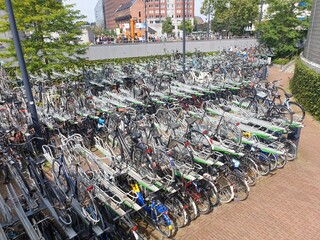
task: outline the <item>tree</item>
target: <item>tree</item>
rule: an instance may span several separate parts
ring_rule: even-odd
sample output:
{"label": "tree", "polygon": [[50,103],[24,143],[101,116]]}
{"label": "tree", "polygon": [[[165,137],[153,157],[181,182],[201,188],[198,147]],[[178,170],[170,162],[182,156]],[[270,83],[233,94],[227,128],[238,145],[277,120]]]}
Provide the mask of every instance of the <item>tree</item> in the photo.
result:
{"label": "tree", "polygon": [[[80,11],[76,11],[72,9],[73,5],[63,5],[62,1],[50,0],[12,0],[17,26],[20,33],[24,36],[21,40],[23,50],[28,71],[34,73],[42,71],[46,73],[49,79],[53,71],[62,72],[67,68],[71,68],[80,63],[84,60],[82,55],[86,53],[87,48],[87,44],[80,44],[81,37],[85,22],[81,21],[84,17],[80,15]],[[12,65],[16,60],[16,53],[12,40],[6,39],[1,39],[2,42],[7,42],[8,46],[4,52],[1,52],[0,57],[13,60],[7,64]],[[10,26],[8,20],[8,16],[5,15],[0,18],[0,32],[4,33],[10,31]],[[4,0],[0,0],[0,10],[6,10]]]}
{"label": "tree", "polygon": [[[185,29],[186,27],[186,33],[189,34],[193,31],[193,26],[191,21],[190,20],[186,20]],[[179,30],[183,30],[183,21],[182,21],[179,26],[179,28],[178,26]]]}
{"label": "tree", "polygon": [[303,2],[307,4],[300,6],[301,3],[297,4],[295,0],[268,0],[269,5],[267,15],[265,20],[260,24],[261,36],[261,42],[266,43],[269,47],[274,48],[275,53],[276,57],[284,57],[286,58],[293,54],[297,52],[297,44],[305,38],[309,24],[308,18],[302,19],[298,17],[300,14],[300,17],[307,11],[311,11],[312,0],[307,0]]}
{"label": "tree", "polygon": [[169,35],[172,34],[174,27],[172,23],[172,21],[170,17],[166,17],[165,21],[162,24],[162,31],[163,35],[165,33]]}
{"label": "tree", "polygon": [[196,17],[194,19],[194,26],[193,31],[198,31],[198,21]]}
{"label": "tree", "polygon": [[210,14],[213,18],[212,22],[216,23],[211,25],[213,31],[218,32],[224,30],[228,33],[230,32],[235,35],[240,35],[244,34],[244,30],[249,24],[254,22],[258,18],[259,6],[260,0],[204,0],[203,4],[201,8],[201,13],[205,15]]}

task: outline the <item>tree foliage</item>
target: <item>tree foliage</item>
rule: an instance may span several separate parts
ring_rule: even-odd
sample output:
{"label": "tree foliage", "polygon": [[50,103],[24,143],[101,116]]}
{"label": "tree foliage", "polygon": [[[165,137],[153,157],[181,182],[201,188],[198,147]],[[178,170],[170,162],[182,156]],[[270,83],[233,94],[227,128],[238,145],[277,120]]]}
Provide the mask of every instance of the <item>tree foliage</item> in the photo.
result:
{"label": "tree foliage", "polygon": [[172,21],[170,17],[166,17],[165,21],[162,24],[162,33],[165,33],[169,35],[172,34],[174,27],[172,23]]}
{"label": "tree foliage", "polygon": [[270,47],[275,48],[275,53],[277,57],[288,57],[293,54],[297,52],[297,48],[300,41],[302,41],[306,37],[309,21],[307,18],[302,20],[297,17],[303,15],[305,11],[311,10],[311,0],[304,1],[307,3],[307,6],[297,6],[297,1],[293,0],[268,0],[269,6],[266,19],[262,22],[260,26],[261,32],[261,41],[265,43]]}
{"label": "tree foliage", "polygon": [[[191,21],[190,20],[186,20],[185,25],[186,33],[189,34],[193,31],[193,26]],[[183,30],[183,21],[182,21],[179,26],[179,28],[178,26],[179,30]]]}
{"label": "tree foliage", "polygon": [[210,14],[213,18],[212,22],[211,27],[214,32],[219,32],[223,30],[230,32],[235,35],[241,35],[244,33],[244,29],[252,23],[253,23],[257,20],[259,11],[259,0],[204,0],[203,4],[201,8],[201,13],[206,15]]}
{"label": "tree foliage", "polygon": [[[81,39],[82,32],[85,22],[81,21],[84,17],[80,15],[80,11],[72,10],[73,5],[63,5],[62,1],[50,0],[12,0],[13,8],[18,30],[23,37],[21,41],[27,67],[29,72],[33,73],[41,71],[45,72],[49,78],[53,70],[57,72],[63,72],[65,68],[72,68],[75,64],[79,64],[83,58],[81,55],[85,54],[87,49],[87,44],[81,44]],[[6,39],[0,39],[0,41],[7,42],[6,51],[1,52],[0,57],[7,59],[14,59],[9,64],[16,62],[16,53],[12,40]],[[8,20],[8,16],[5,15],[0,18],[0,32],[4,33],[10,31],[10,26]],[[0,0],[0,10],[6,10],[5,1]]]}

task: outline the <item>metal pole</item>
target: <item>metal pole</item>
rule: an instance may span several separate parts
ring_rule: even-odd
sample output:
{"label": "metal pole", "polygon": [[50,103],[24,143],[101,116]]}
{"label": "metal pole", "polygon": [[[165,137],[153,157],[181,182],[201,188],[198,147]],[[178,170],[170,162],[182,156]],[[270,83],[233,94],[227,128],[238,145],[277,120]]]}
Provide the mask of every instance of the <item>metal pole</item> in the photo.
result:
{"label": "metal pole", "polygon": [[186,29],[185,14],[186,16],[185,11],[186,13],[185,4],[185,0],[183,0],[183,72],[185,73],[186,68],[185,64],[186,66]]}
{"label": "metal pole", "polygon": [[28,103],[28,107],[31,114],[32,122],[33,125],[35,130],[36,136],[41,136],[41,132],[37,113],[33,97],[31,88],[27,71],[24,57],[17,28],[13,10],[11,0],[7,0],[5,1],[9,19],[12,34],[14,43],[16,50],[17,56],[19,63],[20,69],[22,74],[23,82],[25,90]]}
{"label": "metal pole", "polygon": [[147,19],[147,15],[146,6],[147,0],[145,0],[145,34],[146,42],[148,42],[148,28]]}
{"label": "metal pole", "polygon": [[263,8],[264,0],[261,0],[260,5],[260,10],[259,21],[259,25],[257,33],[257,39],[261,38],[260,37],[260,33],[261,29],[260,25],[262,21],[263,13]]}
{"label": "metal pole", "polygon": [[207,37],[209,40],[210,30],[210,14],[211,6],[209,1],[208,5],[209,3],[208,10],[208,20],[207,33]]}

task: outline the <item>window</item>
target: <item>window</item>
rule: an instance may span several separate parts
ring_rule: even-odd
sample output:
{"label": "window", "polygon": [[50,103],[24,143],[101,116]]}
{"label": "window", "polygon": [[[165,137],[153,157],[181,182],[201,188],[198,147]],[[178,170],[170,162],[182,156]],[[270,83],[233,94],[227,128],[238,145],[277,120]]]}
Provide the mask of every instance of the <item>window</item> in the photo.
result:
{"label": "window", "polygon": [[153,24],[153,21],[150,21],[150,24]]}
{"label": "window", "polygon": [[149,5],[150,8],[154,7],[152,6],[154,5]]}
{"label": "window", "polygon": [[152,10],[150,10],[149,13],[152,14],[155,12]]}
{"label": "window", "polygon": [[175,12],[180,13],[181,13],[181,10],[178,10]]}
{"label": "window", "polygon": [[141,12],[139,10],[139,17],[141,17]]}
{"label": "window", "polygon": [[139,19],[139,23],[141,23],[141,19]]}
{"label": "window", "polygon": [[165,5],[161,5],[161,8],[165,8]]}
{"label": "window", "polygon": [[161,13],[165,13],[165,10],[161,10]]}
{"label": "window", "polygon": [[159,13],[159,10],[155,10],[155,13]]}

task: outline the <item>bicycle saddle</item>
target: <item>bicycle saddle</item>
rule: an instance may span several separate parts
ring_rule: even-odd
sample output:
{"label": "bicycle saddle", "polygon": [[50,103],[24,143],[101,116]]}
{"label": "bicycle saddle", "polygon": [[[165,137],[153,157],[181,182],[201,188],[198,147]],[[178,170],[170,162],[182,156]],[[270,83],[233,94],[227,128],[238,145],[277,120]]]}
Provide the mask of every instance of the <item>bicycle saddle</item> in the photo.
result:
{"label": "bicycle saddle", "polygon": [[230,112],[231,110],[231,108],[227,106],[221,106],[221,109],[225,112]]}
{"label": "bicycle saddle", "polygon": [[36,157],[35,156],[34,161],[37,166],[41,165],[47,161],[47,159],[42,155]]}
{"label": "bicycle saddle", "polygon": [[190,117],[186,119],[187,124],[190,125],[191,125],[196,122],[197,119]]}
{"label": "bicycle saddle", "polygon": [[170,123],[169,125],[169,129],[170,128],[173,130],[177,129],[182,125],[179,123]]}
{"label": "bicycle saddle", "polygon": [[286,98],[291,98],[293,95],[294,94],[286,93],[285,94]]}
{"label": "bicycle saddle", "polygon": [[132,140],[136,140],[140,138],[141,138],[141,133],[139,132],[133,132],[131,135]]}

